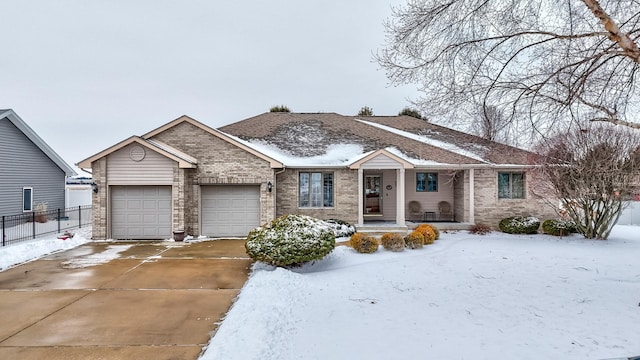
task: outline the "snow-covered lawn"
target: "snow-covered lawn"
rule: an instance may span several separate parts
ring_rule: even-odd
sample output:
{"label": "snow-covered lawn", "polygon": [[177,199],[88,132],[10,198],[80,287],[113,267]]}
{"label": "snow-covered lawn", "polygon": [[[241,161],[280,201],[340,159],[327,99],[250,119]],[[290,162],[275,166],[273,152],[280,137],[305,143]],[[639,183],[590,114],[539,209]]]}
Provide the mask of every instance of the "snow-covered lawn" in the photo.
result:
{"label": "snow-covered lawn", "polygon": [[[481,236],[462,232],[445,234],[434,244],[421,249],[394,253],[381,249],[375,254],[358,254],[348,247],[338,247],[322,261],[292,270],[256,264],[249,280],[201,359],[404,359],[597,359],[640,355],[640,227],[617,225],[608,241],[586,240],[579,236],[560,238],[543,235],[516,236],[497,233]],[[0,248],[0,270],[57,251],[74,247],[86,242],[91,236],[88,227],[71,239],[61,240],[53,237]]]}
{"label": "snow-covered lawn", "polygon": [[358,254],[348,247],[338,247],[322,261],[293,270],[288,270],[257,264],[243,290],[201,359],[548,359],[596,359],[640,355],[640,227],[617,226],[608,241],[586,240],[580,236],[560,238],[544,235],[517,236],[495,233],[483,236],[465,233],[445,234],[434,244],[421,249],[394,253],[382,250],[370,255]]}
{"label": "snow-covered lawn", "polygon": [[60,239],[56,236],[60,234],[52,234],[41,236],[34,240],[30,240],[3,247],[0,247],[0,272],[19,264],[34,260],[46,255],[60,251],[74,248],[82,244],[89,242],[91,237],[91,227],[85,227],[80,229],[76,229],[68,230],[74,235],[72,238]]}

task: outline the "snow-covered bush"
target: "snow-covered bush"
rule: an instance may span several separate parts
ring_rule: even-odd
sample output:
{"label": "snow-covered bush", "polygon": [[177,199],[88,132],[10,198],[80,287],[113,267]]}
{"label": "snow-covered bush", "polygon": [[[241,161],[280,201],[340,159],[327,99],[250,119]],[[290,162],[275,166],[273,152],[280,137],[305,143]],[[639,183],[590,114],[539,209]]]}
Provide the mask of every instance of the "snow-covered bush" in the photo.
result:
{"label": "snow-covered bush", "polygon": [[577,232],[576,226],[574,222],[570,220],[554,219],[547,219],[542,224],[542,229],[544,233],[557,236],[565,236]]}
{"label": "snow-covered bush", "polygon": [[345,221],[337,219],[329,219],[325,221],[330,224],[334,228],[335,236],[336,238],[343,237],[348,237],[354,234],[356,231],[354,226]]}
{"label": "snow-covered bush", "polygon": [[421,224],[414,230],[419,232],[423,235],[424,239],[424,240],[423,244],[426,245],[433,244],[436,239],[436,234],[434,230],[434,227],[428,224]]}
{"label": "snow-covered bush", "polygon": [[302,215],[285,215],[274,220],[269,224],[253,229],[249,234],[245,245],[247,253],[252,259],[280,267],[297,266],[310,261],[321,259],[335,248],[335,237],[333,227],[325,221]]}
{"label": "snow-covered bush", "polygon": [[424,241],[424,237],[421,232],[413,230],[411,233],[404,237],[404,240],[407,248],[413,249],[422,248],[423,246]]}
{"label": "snow-covered bush", "polygon": [[375,238],[363,233],[355,232],[350,238],[350,246],[354,249],[360,253],[372,253],[378,251],[378,242]]}
{"label": "snow-covered bush", "polygon": [[384,233],[381,238],[381,243],[384,249],[392,251],[397,252],[403,251],[405,247],[405,242],[403,238],[400,234],[396,233]]}
{"label": "snow-covered bush", "polygon": [[530,216],[515,216],[513,217],[505,218],[500,221],[499,225],[499,229],[503,232],[511,234],[536,234],[540,225],[540,221],[536,217]]}

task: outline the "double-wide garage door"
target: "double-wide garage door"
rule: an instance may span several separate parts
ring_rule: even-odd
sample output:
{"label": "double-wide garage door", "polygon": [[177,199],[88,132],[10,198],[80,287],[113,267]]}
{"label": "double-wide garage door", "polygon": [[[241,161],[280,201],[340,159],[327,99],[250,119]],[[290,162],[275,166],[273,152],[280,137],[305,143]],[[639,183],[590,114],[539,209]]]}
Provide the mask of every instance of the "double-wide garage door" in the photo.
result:
{"label": "double-wide garage door", "polygon": [[202,219],[201,223],[203,235],[219,237],[229,236],[238,237],[244,237],[254,228],[259,226],[259,208],[260,210],[259,186],[251,185],[212,185],[212,186],[201,186],[201,197]]}
{"label": "double-wide garage door", "polygon": [[171,186],[110,186],[111,202],[111,237],[115,239],[165,239],[171,237],[172,216],[171,199]]}

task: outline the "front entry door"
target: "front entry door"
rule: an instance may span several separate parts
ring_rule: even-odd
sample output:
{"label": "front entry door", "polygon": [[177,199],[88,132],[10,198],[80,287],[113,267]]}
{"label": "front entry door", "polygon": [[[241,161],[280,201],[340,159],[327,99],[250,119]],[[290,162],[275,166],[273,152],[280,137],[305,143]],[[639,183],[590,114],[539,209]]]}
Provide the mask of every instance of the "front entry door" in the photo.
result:
{"label": "front entry door", "polygon": [[374,214],[378,215],[382,213],[381,181],[381,175],[365,175],[364,188],[364,194],[365,198],[364,200],[365,208],[364,206],[365,215],[370,214]]}

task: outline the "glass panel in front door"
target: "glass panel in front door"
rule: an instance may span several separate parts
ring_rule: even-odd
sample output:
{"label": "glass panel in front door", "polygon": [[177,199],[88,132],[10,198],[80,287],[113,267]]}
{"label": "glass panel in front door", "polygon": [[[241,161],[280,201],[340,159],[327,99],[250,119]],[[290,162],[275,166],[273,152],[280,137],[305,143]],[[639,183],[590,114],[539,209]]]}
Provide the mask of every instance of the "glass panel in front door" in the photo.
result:
{"label": "glass panel in front door", "polygon": [[380,214],[382,209],[381,202],[381,175],[366,175],[364,184],[365,188],[364,190],[365,198],[364,200],[365,204],[365,214]]}

